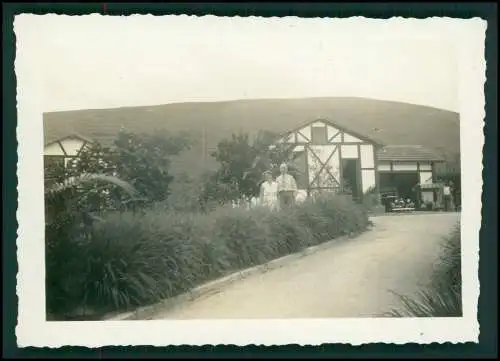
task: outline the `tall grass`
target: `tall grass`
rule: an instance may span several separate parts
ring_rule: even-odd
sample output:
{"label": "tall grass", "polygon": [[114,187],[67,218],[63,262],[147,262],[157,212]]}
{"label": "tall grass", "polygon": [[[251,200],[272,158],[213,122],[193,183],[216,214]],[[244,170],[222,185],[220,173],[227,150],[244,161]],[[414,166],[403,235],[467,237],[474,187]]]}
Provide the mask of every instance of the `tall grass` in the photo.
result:
{"label": "tall grass", "polygon": [[153,303],[161,299],[175,296],[205,282],[238,270],[263,263],[284,255],[299,251],[309,246],[330,240],[349,233],[365,231],[369,223],[368,217],[363,208],[340,197],[324,197],[312,202],[306,202],[288,211],[273,212],[263,208],[248,210],[223,207],[207,214],[186,212],[178,213],[158,208],[139,213],[126,212],[106,215],[89,232],[77,239],[56,240],[48,251],[47,274],[48,309],[51,313],[63,315],[79,307],[89,308],[98,313],[120,310]]}
{"label": "tall grass", "polygon": [[457,225],[443,243],[442,252],[439,259],[439,263],[433,275],[431,283],[425,290],[421,290],[416,296],[412,297],[404,295],[398,295],[402,304],[402,308],[390,311],[388,316],[405,317],[462,317],[462,290],[461,257],[460,225]]}
{"label": "tall grass", "polygon": [[[82,289],[74,286],[84,284],[86,280],[86,271],[90,265],[80,260],[87,248],[89,233],[96,221],[100,219],[98,215],[104,203],[99,193],[105,190],[109,190],[108,186],[114,186],[129,196],[128,200],[136,200],[136,190],[129,184],[116,177],[100,174],[89,173],[61,180],[61,182],[53,184],[45,189],[45,214],[46,224],[45,228],[46,278],[46,287],[48,311],[57,309],[59,313],[69,311],[79,306],[85,299],[85,294]],[[97,196],[100,201],[96,202],[89,201],[89,197]],[[91,192],[86,192],[85,187],[90,187]]]}

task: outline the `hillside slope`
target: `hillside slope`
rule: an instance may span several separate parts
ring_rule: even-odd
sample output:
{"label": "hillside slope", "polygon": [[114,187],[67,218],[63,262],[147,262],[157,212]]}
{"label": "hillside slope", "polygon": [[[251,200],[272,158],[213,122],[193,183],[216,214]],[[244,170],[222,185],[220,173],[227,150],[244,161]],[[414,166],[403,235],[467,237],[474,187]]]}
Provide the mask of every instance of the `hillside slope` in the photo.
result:
{"label": "hillside slope", "polygon": [[291,129],[310,120],[325,118],[383,144],[417,144],[436,149],[448,159],[455,158],[460,150],[460,126],[458,113],[429,107],[404,103],[361,98],[306,98],[302,99],[264,99],[198,103],[181,103],[153,106],[128,107],[118,108],[44,113],[44,135],[46,144],[70,133],[78,133],[106,144],[110,143],[115,135],[122,127],[135,132],[153,132],[159,129],[167,129],[173,132],[188,131],[198,140],[197,146],[183,158],[193,158],[190,167],[202,166],[204,162],[211,161],[201,156],[215,148],[219,141],[238,131],[253,133],[259,130],[266,130],[280,133]]}

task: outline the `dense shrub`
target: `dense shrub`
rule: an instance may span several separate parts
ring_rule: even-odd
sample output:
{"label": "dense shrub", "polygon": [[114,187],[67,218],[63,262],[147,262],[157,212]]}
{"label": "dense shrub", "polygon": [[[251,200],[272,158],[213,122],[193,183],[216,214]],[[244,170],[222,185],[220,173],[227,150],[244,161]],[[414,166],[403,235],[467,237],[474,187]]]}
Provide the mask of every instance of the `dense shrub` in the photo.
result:
{"label": "dense shrub", "polygon": [[227,207],[217,211],[214,215],[215,224],[213,237],[215,242],[225,244],[228,252],[228,259],[230,263],[236,269],[264,263],[274,255],[274,244],[270,230],[262,222],[265,216],[263,210],[256,210],[249,212],[243,209],[232,209]]}
{"label": "dense shrub", "polygon": [[281,256],[296,252],[313,244],[314,236],[312,223],[304,227],[298,222],[297,217],[298,212],[291,212],[270,212],[263,222],[265,223],[273,235],[273,240],[275,243],[275,249],[278,255]]}
{"label": "dense shrub", "polygon": [[349,197],[324,195],[314,200],[308,200],[294,210],[296,217],[296,221],[301,227],[310,228],[312,232],[311,244],[317,244],[336,237],[351,234],[366,229],[369,223],[368,216],[364,208],[354,203]]}
{"label": "dense shrub", "polygon": [[390,312],[389,315],[402,317],[406,316],[415,317],[462,317],[462,290],[460,225],[457,225],[449,236],[444,240],[439,264],[435,270],[430,285],[425,290],[421,290],[416,297],[412,297],[405,295],[398,295],[402,303],[402,309],[397,309]]}
{"label": "dense shrub", "polygon": [[360,229],[364,229],[369,225],[368,215],[365,209],[354,203],[350,197],[344,196],[323,196],[315,201],[315,205],[319,208],[321,214],[323,214],[328,220],[324,235],[325,238],[331,238],[349,233],[357,233]]}
{"label": "dense shrub", "polygon": [[126,309],[130,307],[147,304],[182,293],[204,282],[240,269],[264,263],[281,256],[301,250],[311,245],[327,241],[342,235],[365,230],[369,220],[362,207],[340,197],[322,197],[313,202],[306,202],[288,211],[272,212],[264,208],[248,210],[223,207],[207,214],[190,212],[173,212],[165,208],[158,208],[136,213],[131,212],[108,214],[95,224],[90,231],[79,237],[57,241],[48,252],[48,304],[50,312],[63,313],[82,306],[101,312]]}
{"label": "dense shrub", "polygon": [[128,195],[130,200],[134,198],[135,189],[128,184],[115,177],[95,174],[86,174],[80,176],[67,179],[60,183],[53,184],[45,190],[45,212],[46,224],[45,231],[46,279],[47,305],[49,313],[54,309],[63,312],[73,309],[82,303],[82,290],[74,286],[85,283],[88,279],[86,275],[86,262],[78,262],[85,247],[90,232],[92,232],[95,221],[99,219],[99,208],[86,201],[88,193],[82,191],[81,187],[89,184],[96,188],[101,188],[107,185],[115,186]]}
{"label": "dense shrub", "polygon": [[373,213],[379,211],[384,208],[382,203],[381,202],[380,195],[375,187],[370,187],[363,195],[362,199],[362,203],[364,207],[368,212]]}

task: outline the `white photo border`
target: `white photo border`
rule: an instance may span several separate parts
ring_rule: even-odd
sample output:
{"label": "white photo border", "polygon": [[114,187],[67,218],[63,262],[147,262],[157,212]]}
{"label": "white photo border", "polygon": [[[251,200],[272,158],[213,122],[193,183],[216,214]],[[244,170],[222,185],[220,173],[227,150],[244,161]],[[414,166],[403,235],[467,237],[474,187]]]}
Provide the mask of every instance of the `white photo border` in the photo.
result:
{"label": "white photo border", "polygon": [[[17,277],[17,292],[19,299],[18,323],[16,333],[19,347],[45,347],[84,346],[89,347],[143,345],[159,346],[178,345],[284,345],[288,344],[315,345],[326,343],[345,343],[355,345],[372,343],[411,344],[478,342],[479,328],[477,313],[479,290],[478,266],[479,256],[479,231],[481,226],[482,156],[485,109],[484,85],[486,78],[485,43],[486,21],[478,18],[468,19],[434,18],[420,19],[396,18],[382,20],[359,17],[344,19],[318,18],[314,19],[286,18],[251,18],[256,21],[302,21],[338,22],[338,27],[350,32],[355,26],[369,31],[383,23],[383,28],[395,36],[420,33],[432,36],[438,33],[455,42],[459,61],[460,82],[459,87],[461,134],[462,204],[462,223],[463,317],[419,319],[407,318],[389,318],[257,320],[128,321],[46,322],[45,291],[43,168],[43,127],[41,101],[43,97],[38,86],[43,69],[36,69],[36,59],[30,51],[30,39],[27,35],[34,30],[30,21],[34,17],[50,17],[62,15],[39,15],[23,14],[15,17],[14,26],[17,39],[17,51],[15,63],[17,82],[18,123],[17,131],[18,147],[18,203],[17,218],[19,226],[17,244],[19,271]],[[216,16],[206,16],[206,22],[217,21]],[[235,22],[246,18],[234,18]]]}

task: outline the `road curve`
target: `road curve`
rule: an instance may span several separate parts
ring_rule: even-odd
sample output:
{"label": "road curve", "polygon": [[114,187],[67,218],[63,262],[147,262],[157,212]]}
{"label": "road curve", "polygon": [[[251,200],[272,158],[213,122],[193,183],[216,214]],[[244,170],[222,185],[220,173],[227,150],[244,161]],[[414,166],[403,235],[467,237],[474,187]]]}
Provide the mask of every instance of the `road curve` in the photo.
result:
{"label": "road curve", "polygon": [[436,213],[434,214],[382,216],[372,219],[375,225],[373,229],[354,239],[338,244],[291,262],[280,268],[261,274],[252,275],[245,279],[229,285],[215,294],[208,295],[180,305],[175,308],[157,313],[154,319],[211,319],[244,318],[322,318],[341,317],[379,317],[389,310],[401,306],[397,298],[391,291],[401,294],[411,295],[429,282],[433,267],[437,264],[442,238],[449,233],[461,216],[457,213]]}

